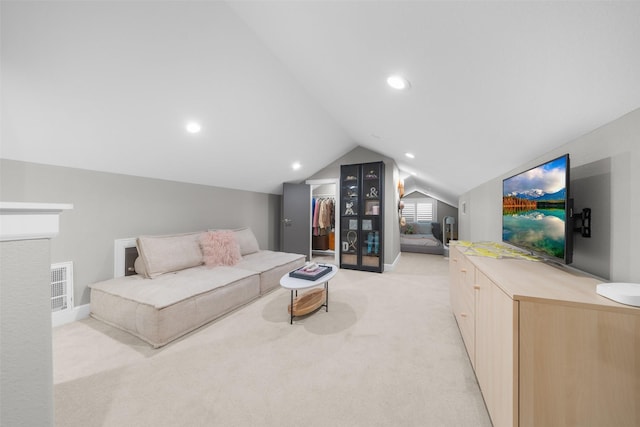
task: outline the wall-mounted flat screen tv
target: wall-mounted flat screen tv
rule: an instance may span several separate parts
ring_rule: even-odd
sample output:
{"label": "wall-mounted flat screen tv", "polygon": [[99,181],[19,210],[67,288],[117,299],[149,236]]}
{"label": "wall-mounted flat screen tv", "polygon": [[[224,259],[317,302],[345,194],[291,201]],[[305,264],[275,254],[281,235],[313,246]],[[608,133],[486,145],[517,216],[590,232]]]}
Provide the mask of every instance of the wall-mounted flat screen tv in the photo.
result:
{"label": "wall-mounted flat screen tv", "polygon": [[571,210],[569,194],[569,155],[567,154],[503,180],[502,241],[545,258],[568,264],[572,262],[572,241]]}

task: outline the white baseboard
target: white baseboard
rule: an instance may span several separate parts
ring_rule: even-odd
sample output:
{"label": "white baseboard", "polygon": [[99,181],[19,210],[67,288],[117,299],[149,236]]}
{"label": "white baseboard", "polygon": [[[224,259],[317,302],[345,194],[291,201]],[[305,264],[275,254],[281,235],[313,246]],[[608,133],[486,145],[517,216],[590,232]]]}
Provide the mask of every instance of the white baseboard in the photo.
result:
{"label": "white baseboard", "polygon": [[79,320],[84,319],[89,317],[90,313],[90,304],[86,304],[81,306],[68,310],[56,313],[52,313],[52,327],[56,327]]}
{"label": "white baseboard", "polygon": [[389,264],[385,263],[384,267],[384,271],[392,271],[395,267],[399,261],[401,256],[401,252],[400,251],[392,264]]}

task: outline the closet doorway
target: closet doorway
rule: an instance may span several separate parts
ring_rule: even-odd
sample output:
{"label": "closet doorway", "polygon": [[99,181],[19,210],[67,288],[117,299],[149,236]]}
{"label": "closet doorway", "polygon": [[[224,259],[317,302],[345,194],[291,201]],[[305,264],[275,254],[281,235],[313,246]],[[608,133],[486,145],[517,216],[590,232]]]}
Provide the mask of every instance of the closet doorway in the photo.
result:
{"label": "closet doorway", "polygon": [[335,231],[339,229],[339,206],[338,187],[339,179],[306,180],[306,184],[310,184],[312,204],[311,209],[310,228],[312,261],[320,263],[331,263],[335,265],[339,265],[339,249],[336,245]]}

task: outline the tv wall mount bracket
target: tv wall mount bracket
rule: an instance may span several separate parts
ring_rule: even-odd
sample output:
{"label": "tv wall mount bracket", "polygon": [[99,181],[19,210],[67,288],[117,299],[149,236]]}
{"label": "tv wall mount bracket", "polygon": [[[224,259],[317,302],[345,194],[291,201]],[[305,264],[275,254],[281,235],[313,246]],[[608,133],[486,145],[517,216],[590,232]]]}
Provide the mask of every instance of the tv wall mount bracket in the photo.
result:
{"label": "tv wall mount bracket", "polygon": [[573,213],[574,223],[575,224],[579,218],[580,222],[580,226],[574,227],[574,232],[580,232],[582,237],[589,238],[591,237],[591,208],[584,208],[581,213]]}

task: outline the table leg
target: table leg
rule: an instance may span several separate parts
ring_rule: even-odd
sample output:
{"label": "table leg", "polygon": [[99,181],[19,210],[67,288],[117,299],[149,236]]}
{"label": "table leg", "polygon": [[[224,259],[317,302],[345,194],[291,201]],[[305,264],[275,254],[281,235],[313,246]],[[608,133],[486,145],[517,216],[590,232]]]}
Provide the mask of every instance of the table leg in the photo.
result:
{"label": "table leg", "polygon": [[329,281],[325,282],[325,294],[326,298],[325,301],[325,311],[328,312],[328,297],[329,293],[328,288],[328,282]]}
{"label": "table leg", "polygon": [[[294,318],[293,310],[293,303],[294,295],[293,297],[294,291],[295,290],[291,290],[291,297],[290,314],[290,323],[292,326],[293,316]],[[297,294],[297,291],[296,292]]]}

